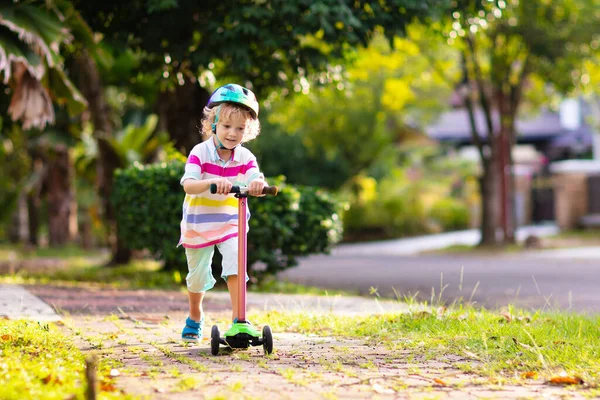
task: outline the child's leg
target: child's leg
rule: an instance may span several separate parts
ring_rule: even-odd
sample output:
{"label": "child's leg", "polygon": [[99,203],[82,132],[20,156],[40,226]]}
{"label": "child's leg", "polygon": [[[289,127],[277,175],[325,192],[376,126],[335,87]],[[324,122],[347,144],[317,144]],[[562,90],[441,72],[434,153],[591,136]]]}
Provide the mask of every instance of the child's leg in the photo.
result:
{"label": "child's leg", "polygon": [[232,309],[232,321],[238,318],[238,282],[237,275],[230,275],[226,277],[226,279],[231,301]]}
{"label": "child's leg", "polygon": [[[218,248],[223,257],[222,268],[222,272],[221,276],[227,283],[228,288],[232,305],[232,320],[238,319],[238,278],[238,241],[237,236],[217,245]],[[246,273],[246,282],[249,279]]]}
{"label": "child's leg", "polygon": [[198,249],[185,249],[188,267],[188,273],[186,277],[189,305],[189,317],[186,321],[186,325],[182,333],[182,339],[189,341],[195,341],[201,338],[204,319],[202,307],[202,302],[205,291],[210,290],[216,282],[212,275],[211,265],[214,247],[210,247]]}
{"label": "child's leg", "polygon": [[188,291],[189,305],[189,316],[192,320],[200,322],[203,316],[202,302],[205,292],[195,293]]}

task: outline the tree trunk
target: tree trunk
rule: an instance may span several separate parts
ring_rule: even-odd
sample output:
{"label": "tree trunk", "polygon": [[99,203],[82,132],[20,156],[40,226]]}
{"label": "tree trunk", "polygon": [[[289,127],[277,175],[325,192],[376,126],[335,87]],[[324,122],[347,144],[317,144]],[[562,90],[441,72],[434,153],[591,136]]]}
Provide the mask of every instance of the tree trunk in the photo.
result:
{"label": "tree trunk", "polygon": [[21,194],[19,196],[15,210],[11,218],[11,223],[7,230],[7,236],[10,243],[22,243],[27,241],[29,232],[28,231],[28,218],[27,199],[25,195]]}
{"label": "tree trunk", "polygon": [[486,159],[483,169],[483,174],[480,183],[481,203],[482,209],[481,232],[481,240],[479,244],[482,246],[494,246],[499,244],[497,231],[498,223],[500,216],[500,203],[498,202],[500,185],[500,176],[498,167],[498,153],[496,149],[492,149],[492,155]]}
{"label": "tree trunk", "polygon": [[50,246],[63,246],[68,243],[70,236],[69,228],[72,211],[72,200],[74,195],[71,181],[73,174],[67,146],[63,145],[58,145],[49,151],[48,162],[48,172],[46,177],[47,181],[48,220],[49,242]]}
{"label": "tree trunk", "polygon": [[27,193],[27,205],[28,227],[28,244],[35,247],[39,246],[39,236],[41,200],[43,185],[47,171],[45,164],[37,149],[30,149],[31,167],[32,173],[36,176],[36,180]]}
{"label": "tree trunk", "polygon": [[105,140],[113,135],[113,130],[109,114],[109,107],[104,97],[102,84],[96,64],[87,51],[83,50],[77,61],[80,74],[80,86],[85,97],[88,102],[92,120],[94,125],[94,135],[98,144],[97,177],[97,184],[102,204],[102,209],[108,229],[112,253],[112,258],[108,265],[115,265],[128,262],[131,257],[131,250],[126,248],[118,238],[113,208],[110,202],[110,198],[112,191],[114,171],[120,167],[120,161]]}
{"label": "tree trunk", "polygon": [[514,184],[512,156],[512,151],[514,139],[514,122],[516,109],[511,101],[510,95],[507,94],[504,87],[501,85],[496,90],[500,119],[500,130],[498,139],[500,184],[500,194],[499,199],[501,210],[501,223],[503,234],[503,243],[507,244],[515,242],[515,217],[513,204],[514,198]]}
{"label": "tree trunk", "polygon": [[37,247],[39,243],[38,239],[39,227],[39,217],[40,201],[39,194],[35,191],[33,191],[27,195],[27,203],[28,225],[28,243],[29,245]]}
{"label": "tree trunk", "polygon": [[187,155],[196,144],[200,143],[203,139],[200,133],[201,127],[200,122],[202,118],[202,112],[208,101],[210,94],[198,84],[197,80],[186,76],[184,85],[178,86],[172,91],[161,93],[157,105],[157,113],[160,118],[161,128],[167,131],[174,142],[176,148]]}

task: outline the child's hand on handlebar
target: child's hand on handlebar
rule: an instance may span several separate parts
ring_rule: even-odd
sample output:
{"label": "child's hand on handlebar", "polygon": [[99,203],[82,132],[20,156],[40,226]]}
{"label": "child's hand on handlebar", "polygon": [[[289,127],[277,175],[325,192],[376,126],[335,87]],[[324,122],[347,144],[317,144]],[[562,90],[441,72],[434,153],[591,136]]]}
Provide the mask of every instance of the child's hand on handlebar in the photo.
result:
{"label": "child's hand on handlebar", "polygon": [[257,196],[259,197],[264,196],[263,192],[263,188],[267,186],[267,184],[264,180],[259,178],[254,180],[249,183],[248,188],[248,193],[253,196]]}
{"label": "child's hand on handlebar", "polygon": [[217,194],[221,194],[225,195],[229,194],[230,191],[233,185],[230,181],[224,178],[214,178],[211,183],[216,185],[217,189],[215,193]]}

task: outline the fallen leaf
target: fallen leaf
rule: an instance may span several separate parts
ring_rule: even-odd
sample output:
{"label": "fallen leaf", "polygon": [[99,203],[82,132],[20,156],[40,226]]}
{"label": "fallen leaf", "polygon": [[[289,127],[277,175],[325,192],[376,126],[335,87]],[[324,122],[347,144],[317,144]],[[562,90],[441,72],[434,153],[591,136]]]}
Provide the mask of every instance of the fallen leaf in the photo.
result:
{"label": "fallen leaf", "polygon": [[524,379],[535,379],[537,376],[537,372],[532,371],[528,371],[521,374],[521,377]]}
{"label": "fallen leaf", "polygon": [[3,335],[1,337],[3,341],[12,341],[13,339],[14,338],[10,335],[7,334]]}
{"label": "fallen leaf", "polygon": [[375,392],[381,394],[394,394],[395,392],[394,390],[387,388],[386,388],[379,384],[373,384],[372,387]]}
{"label": "fallen leaf", "polygon": [[112,383],[106,382],[101,382],[99,386],[100,390],[106,392],[116,392],[117,390],[117,389]]}
{"label": "fallen leaf", "polygon": [[[507,322],[511,322],[513,319],[512,315],[510,313],[506,312],[499,313],[504,319]],[[503,322],[502,320],[499,322]]]}
{"label": "fallen leaf", "polygon": [[464,353],[469,357],[479,360],[480,358],[479,356],[474,353],[473,353],[469,351],[465,351]]}
{"label": "fallen leaf", "polygon": [[51,384],[49,383],[60,385],[62,384],[62,381],[59,376],[56,376],[52,374],[50,374],[43,378],[42,377],[42,382],[45,384]]}
{"label": "fallen leaf", "polygon": [[575,376],[571,377],[567,376],[559,376],[551,378],[548,382],[548,383],[552,384],[561,385],[572,385],[583,384],[584,382],[582,378]]}
{"label": "fallen leaf", "polygon": [[428,311],[420,311],[413,314],[413,316],[414,319],[421,319],[428,318],[432,316],[432,313]]}
{"label": "fallen leaf", "polygon": [[434,378],[434,382],[439,385],[443,386],[447,386],[447,384],[442,380],[438,378]]}

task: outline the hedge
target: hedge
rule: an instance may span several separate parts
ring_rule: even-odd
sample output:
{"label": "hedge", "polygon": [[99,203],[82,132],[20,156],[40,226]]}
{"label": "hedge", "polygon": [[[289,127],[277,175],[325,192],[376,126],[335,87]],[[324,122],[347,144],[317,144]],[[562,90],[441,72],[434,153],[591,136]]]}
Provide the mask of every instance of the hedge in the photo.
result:
{"label": "hedge", "polygon": [[[254,275],[273,274],[297,264],[297,257],[317,253],[328,253],[332,246],[340,240],[342,235],[342,225],[339,216],[340,206],[326,193],[315,188],[286,185],[284,177],[268,178],[269,184],[281,187],[278,195],[249,199],[249,206],[252,216],[249,223],[250,229],[248,236],[248,271],[255,269]],[[185,194],[179,181],[184,171],[184,163],[177,161],[166,163],[144,165],[138,164],[123,170],[116,171],[113,192],[111,200],[115,210],[119,236],[128,247],[135,250],[148,249],[158,260],[164,260],[164,268],[187,273],[184,248],[176,246],[180,236],[180,223],[182,212],[182,204]]]}

